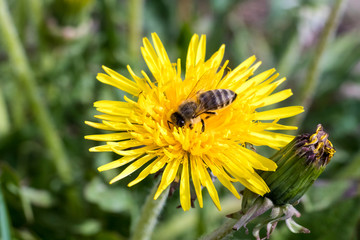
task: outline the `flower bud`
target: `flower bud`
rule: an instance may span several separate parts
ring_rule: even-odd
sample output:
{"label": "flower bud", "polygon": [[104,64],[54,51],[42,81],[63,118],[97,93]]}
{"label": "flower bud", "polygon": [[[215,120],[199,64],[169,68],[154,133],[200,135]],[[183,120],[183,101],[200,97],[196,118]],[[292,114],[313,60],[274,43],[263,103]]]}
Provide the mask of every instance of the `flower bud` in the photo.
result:
{"label": "flower bud", "polygon": [[274,204],[280,206],[288,203],[292,204],[299,200],[302,196],[323,171],[336,151],[328,139],[328,134],[323,129],[322,125],[319,124],[315,133],[311,135],[309,134],[303,134],[296,137],[285,147],[276,153],[271,159],[278,164],[278,170],[274,172],[262,172],[260,175],[270,188],[270,192],[264,196],[271,199]]}
{"label": "flower bud", "polygon": [[263,172],[259,173],[270,188],[270,192],[262,196],[256,194],[247,189],[243,190],[242,208],[239,212],[228,215],[228,217],[238,219],[238,221],[233,227],[234,230],[238,230],[259,216],[264,214],[271,209],[271,214],[260,221],[253,229],[253,234],[257,240],[261,239],[260,236],[260,230],[266,226],[268,239],[279,221],[285,221],[290,231],[297,233],[309,233],[310,231],[296,223],[292,218],[293,216],[300,217],[301,214],[292,206],[297,202],[323,171],[334,155],[335,151],[331,143],[328,139],[328,135],[323,129],[322,125],[318,124],[315,134],[303,134],[296,137],[289,144],[279,151],[271,158],[279,166],[275,172]]}

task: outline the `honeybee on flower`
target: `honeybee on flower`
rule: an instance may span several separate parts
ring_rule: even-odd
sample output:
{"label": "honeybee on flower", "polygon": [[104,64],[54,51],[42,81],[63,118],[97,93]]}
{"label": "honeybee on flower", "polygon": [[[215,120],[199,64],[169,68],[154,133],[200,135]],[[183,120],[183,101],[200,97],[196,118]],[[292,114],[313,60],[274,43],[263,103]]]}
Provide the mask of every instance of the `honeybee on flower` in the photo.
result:
{"label": "honeybee on flower", "polygon": [[[289,88],[273,94],[273,92],[286,78],[276,80],[278,75],[273,68],[254,76],[254,71],[261,65],[253,55],[231,71],[225,72],[229,61],[222,62],[225,49],[224,45],[207,60],[205,60],[206,44],[206,37],[195,35],[191,38],[187,54],[185,74],[181,75],[181,59],[177,60],[175,64],[171,62],[158,36],[152,33],[153,46],[147,38],[143,39],[142,55],[152,74],[152,78],[142,71],[142,77],[137,76],[128,65],[127,68],[133,81],[106,67],[102,67],[107,74],[99,73],[97,79],[102,82],[118,88],[134,96],[135,101],[124,96],[124,101],[114,101],[104,100],[93,103],[97,110],[103,114],[94,116],[102,121],[99,123],[86,121],[86,124],[99,129],[112,131],[114,133],[85,136],[86,139],[106,142],[106,144],[91,148],[92,152],[114,152],[122,157],[98,168],[103,171],[127,165],[125,169],[109,183],[115,182],[128,176],[141,168],[141,172],[128,186],[133,186],[149,175],[162,170],[162,176],[154,200],[174,181],[178,181],[180,185],[180,202],[183,210],[189,210],[191,206],[190,188],[194,188],[200,207],[203,207],[202,187],[206,188],[217,208],[221,210],[219,198],[211,177],[210,172],[231,192],[239,199],[240,195],[232,183],[239,182],[253,192],[264,196],[270,189],[255,170],[272,171],[276,170],[276,164],[271,160],[245,147],[245,142],[258,146],[262,145],[277,149],[289,143],[294,137],[290,135],[273,132],[271,130],[295,130],[297,127],[278,124],[279,119],[290,117],[303,112],[303,107],[293,106],[261,111],[257,109],[285,100],[293,94]],[[196,94],[195,100],[188,99],[192,92]]]}

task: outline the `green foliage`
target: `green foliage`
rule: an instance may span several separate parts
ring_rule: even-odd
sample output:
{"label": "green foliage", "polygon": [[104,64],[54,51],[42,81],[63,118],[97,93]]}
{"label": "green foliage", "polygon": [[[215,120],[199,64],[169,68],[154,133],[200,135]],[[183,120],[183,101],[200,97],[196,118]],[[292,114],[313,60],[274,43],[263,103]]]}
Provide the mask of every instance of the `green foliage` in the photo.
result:
{"label": "green foliage", "polygon": [[[122,100],[124,93],[96,81],[95,77],[103,64],[127,76],[126,64],[130,64],[137,74],[142,69],[148,72],[140,55],[135,56],[129,51],[131,43],[141,45],[141,39],[134,43],[129,42],[129,27],[134,19],[129,18],[129,1],[106,0],[102,1],[89,1],[81,11],[78,4],[71,13],[82,12],[78,14],[61,13],[61,0],[6,0],[36,83],[37,93],[47,109],[69,159],[73,183],[65,184],[59,175],[36,118],[36,114],[17,77],[16,66],[10,63],[9,54],[2,38],[0,38],[0,230],[4,240],[9,233],[13,239],[35,240],[40,239],[100,239],[119,240],[128,239],[141,207],[155,180],[152,176],[132,188],[126,186],[136,175],[111,185],[106,182],[117,174],[118,170],[98,174],[96,168],[116,157],[104,153],[90,154],[87,150],[96,144],[83,139],[83,135],[100,133],[84,124],[84,120],[94,120],[93,102],[97,100]],[[230,68],[234,68],[244,59],[254,54],[263,62],[260,71],[276,66],[282,76],[286,76],[295,96],[299,94],[314,53],[314,48],[333,1],[287,1],[283,0],[261,1],[243,1],[227,0],[197,1],[149,0],[142,3],[141,38],[157,31],[174,63],[179,56],[185,65],[186,48],[193,33],[207,34],[207,53],[213,53],[221,44],[226,43],[226,59],[230,60]],[[309,190],[299,207],[302,215],[298,222],[312,231],[309,235],[294,235],[281,225],[270,239],[359,239],[359,223],[360,136],[360,42],[359,37],[360,11],[354,7],[356,1],[350,1],[343,15],[343,19],[333,39],[327,47],[320,66],[320,83],[310,108],[306,110],[306,118],[299,128],[301,132],[313,131],[318,123],[322,123],[329,134],[337,152],[318,182]],[[224,211],[219,214],[205,193],[204,209],[193,209],[185,213],[176,207],[179,203],[178,193],[168,199],[166,207],[160,218],[153,239],[193,239],[218,227],[227,214],[240,208],[239,203],[227,192],[217,185]],[[241,230],[226,239],[254,239]],[[265,153],[267,149],[257,148]]]}

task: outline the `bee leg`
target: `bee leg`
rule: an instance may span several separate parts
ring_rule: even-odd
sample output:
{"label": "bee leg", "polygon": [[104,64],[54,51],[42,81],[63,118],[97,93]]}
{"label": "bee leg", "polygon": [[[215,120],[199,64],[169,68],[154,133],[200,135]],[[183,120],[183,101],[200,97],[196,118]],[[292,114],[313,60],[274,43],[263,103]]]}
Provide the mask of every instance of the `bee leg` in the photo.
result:
{"label": "bee leg", "polygon": [[191,122],[189,125],[190,130],[191,129],[193,129],[193,124]]}
{"label": "bee leg", "polygon": [[206,119],[210,118],[210,115],[215,115],[218,113],[214,112],[206,111],[208,112],[204,112],[204,114],[208,114],[209,115],[204,118]]}
{"label": "bee leg", "polygon": [[170,124],[175,125],[170,121],[168,119],[167,123],[170,130],[171,129]]}
{"label": "bee leg", "polygon": [[206,131],[205,130],[205,124],[203,119],[201,119],[202,127],[202,132]]}

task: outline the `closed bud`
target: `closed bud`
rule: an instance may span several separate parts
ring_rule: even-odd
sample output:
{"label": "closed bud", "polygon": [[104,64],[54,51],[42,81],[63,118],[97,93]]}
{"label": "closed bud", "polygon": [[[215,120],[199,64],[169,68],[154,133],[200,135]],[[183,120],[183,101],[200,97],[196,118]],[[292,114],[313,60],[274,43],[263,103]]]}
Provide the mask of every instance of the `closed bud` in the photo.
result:
{"label": "closed bud", "polygon": [[278,222],[284,220],[291,231],[295,233],[309,233],[309,230],[297,224],[292,218],[293,216],[300,217],[300,213],[293,207],[323,171],[335,153],[335,149],[328,139],[328,135],[323,129],[322,125],[318,124],[315,134],[303,134],[296,137],[286,146],[280,150],[271,158],[279,166],[275,172],[263,172],[259,173],[270,188],[270,192],[262,196],[253,193],[249,190],[245,189],[243,193],[242,206],[242,210],[237,213],[230,214],[229,217],[239,219],[233,229],[237,230],[266,212],[271,209],[270,215],[257,224],[253,230],[253,235],[260,240],[260,229],[266,226],[268,238],[276,226]]}
{"label": "closed bud", "polygon": [[323,129],[322,125],[318,124],[315,134],[303,134],[296,137],[285,147],[276,153],[271,159],[278,164],[278,170],[274,172],[264,172],[260,174],[271,190],[265,197],[269,197],[275,205],[283,205],[288,203],[292,204],[300,199],[301,197],[314,182],[323,171],[334,155],[335,151],[331,143],[328,139],[328,134]]}

